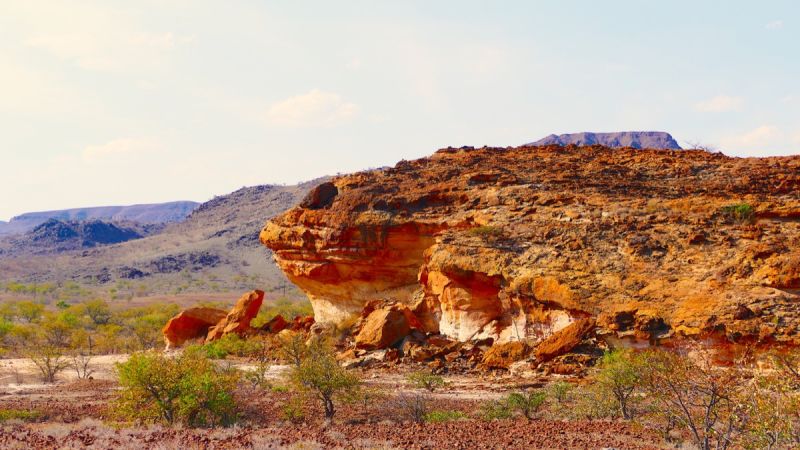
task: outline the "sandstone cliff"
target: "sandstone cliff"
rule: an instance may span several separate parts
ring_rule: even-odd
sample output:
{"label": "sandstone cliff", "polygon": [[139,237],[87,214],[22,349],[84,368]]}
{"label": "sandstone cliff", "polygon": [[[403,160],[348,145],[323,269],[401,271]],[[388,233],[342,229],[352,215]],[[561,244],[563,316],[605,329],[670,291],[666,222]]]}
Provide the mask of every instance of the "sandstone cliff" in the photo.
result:
{"label": "sandstone cliff", "polygon": [[409,304],[425,330],[461,340],[492,337],[501,341],[525,338],[543,340],[582,318],[594,318],[602,335],[654,340],[679,335],[727,337],[736,340],[795,342],[800,321],[800,157],[740,159],[699,151],[612,149],[604,147],[551,146],[507,148],[446,148],[425,159],[399,162],[395,167],[341,176],[316,188],[302,204],[271,220],[260,233],[261,242],[274,251],[276,263],[310,297],[318,322],[341,322],[357,314],[372,299],[392,300]]}

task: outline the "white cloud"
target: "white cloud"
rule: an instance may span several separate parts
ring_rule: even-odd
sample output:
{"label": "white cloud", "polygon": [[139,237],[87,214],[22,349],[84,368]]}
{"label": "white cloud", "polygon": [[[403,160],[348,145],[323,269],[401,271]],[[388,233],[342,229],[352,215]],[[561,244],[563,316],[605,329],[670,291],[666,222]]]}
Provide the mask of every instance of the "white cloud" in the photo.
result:
{"label": "white cloud", "polygon": [[781,20],[775,20],[766,24],[765,27],[767,29],[774,30],[783,28],[784,22]]}
{"label": "white cloud", "polygon": [[277,126],[292,127],[309,127],[330,126],[342,123],[353,118],[358,113],[359,107],[355,104],[344,100],[340,95],[314,89],[306,94],[295,96],[273,104],[267,112],[266,117],[269,124]]}
{"label": "white cloud", "polygon": [[724,153],[742,156],[769,156],[790,155],[800,153],[800,133],[785,131],[785,127],[781,127],[773,124],[765,124],[745,132],[729,136],[720,140],[722,145],[721,149]]}
{"label": "white cloud", "polygon": [[732,142],[736,143],[740,146],[745,147],[749,147],[767,145],[780,138],[782,134],[779,128],[774,125],[762,125],[752,130],[732,138]]}
{"label": "white cloud", "polygon": [[702,112],[724,112],[737,111],[741,109],[743,102],[742,98],[724,95],[719,95],[710,99],[699,102],[695,104],[695,110]]}
{"label": "white cloud", "polygon": [[121,138],[112,140],[104,144],[87,146],[82,152],[82,156],[84,161],[91,163],[107,161],[117,161],[128,156],[136,156],[162,150],[163,146],[157,140],[146,138]]}

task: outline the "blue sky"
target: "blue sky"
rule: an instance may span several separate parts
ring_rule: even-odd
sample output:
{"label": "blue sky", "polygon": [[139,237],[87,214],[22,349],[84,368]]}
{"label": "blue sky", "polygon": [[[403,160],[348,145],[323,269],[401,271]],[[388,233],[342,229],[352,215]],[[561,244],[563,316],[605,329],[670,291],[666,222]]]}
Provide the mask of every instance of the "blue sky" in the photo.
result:
{"label": "blue sky", "polygon": [[681,143],[695,140],[735,156],[800,154],[800,3],[792,1],[605,1],[498,2],[476,1],[209,2],[200,0],[78,1],[3,0],[0,4],[0,208],[0,220],[27,211],[84,206],[157,202],[186,199],[202,201],[245,185],[297,182],[323,175],[381,166],[426,155],[443,146],[519,145],[550,134],[584,131],[669,130]]}

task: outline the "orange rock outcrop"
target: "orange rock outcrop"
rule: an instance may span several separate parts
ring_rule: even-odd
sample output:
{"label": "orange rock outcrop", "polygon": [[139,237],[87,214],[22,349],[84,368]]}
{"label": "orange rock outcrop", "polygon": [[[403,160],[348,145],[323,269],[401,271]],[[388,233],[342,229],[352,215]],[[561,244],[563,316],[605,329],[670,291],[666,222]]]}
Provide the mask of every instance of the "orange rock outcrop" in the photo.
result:
{"label": "orange rock outcrop", "polygon": [[250,323],[257,315],[263,301],[264,295],[264,291],[258,290],[254,290],[243,295],[228,314],[213,327],[209,331],[207,336],[205,342],[209,342],[218,339],[227,334],[232,333],[243,335],[251,330]]}
{"label": "orange rock outcrop", "polygon": [[181,346],[187,341],[205,337],[210,329],[226,317],[226,311],[214,308],[202,307],[197,307],[184,310],[168,321],[162,329],[167,349]]}
{"label": "orange rock outcrop", "polygon": [[[543,340],[581,318],[595,317],[601,334],[643,339],[714,333],[738,340],[797,342],[800,313],[800,157],[738,158],[701,151],[645,150],[554,146],[506,148],[446,148],[425,159],[399,162],[395,167],[340,176],[311,193],[304,203],[271,220],[260,233],[261,242],[274,251],[275,260],[291,280],[309,295],[318,322],[341,322],[360,313],[366,303],[376,298],[407,304],[425,329],[462,341],[491,337],[500,342],[527,339]],[[751,214],[732,214],[734,205],[749,205]],[[741,304],[753,313],[742,314]]]}

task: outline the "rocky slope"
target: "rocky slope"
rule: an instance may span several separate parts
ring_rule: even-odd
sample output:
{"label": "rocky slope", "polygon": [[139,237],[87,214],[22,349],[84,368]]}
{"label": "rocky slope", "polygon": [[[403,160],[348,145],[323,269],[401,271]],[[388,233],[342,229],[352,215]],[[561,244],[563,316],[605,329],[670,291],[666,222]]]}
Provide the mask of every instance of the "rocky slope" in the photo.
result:
{"label": "rocky slope", "polygon": [[157,233],[163,229],[163,225],[157,224],[142,224],[134,222],[104,221],[98,220],[76,221],[65,221],[54,219],[50,219],[24,234],[4,239],[6,245],[0,245],[0,253],[7,252],[14,255],[31,254],[44,254],[91,248],[104,245],[115,244],[141,238]]}
{"label": "rocky slope", "polygon": [[310,298],[318,322],[342,322],[357,314],[371,300],[397,301],[409,305],[424,331],[440,333],[462,341],[490,336],[501,341],[525,338],[536,340],[565,339],[588,323],[604,336],[656,340],[680,335],[721,337],[736,340],[798,342],[800,287],[800,157],[738,159],[699,151],[612,149],[606,147],[546,146],[510,148],[446,148],[427,158],[399,163],[393,168],[343,175],[314,189],[302,204],[269,221],[260,234],[261,242],[274,251],[276,263]]}
{"label": "rocky slope", "polygon": [[28,282],[56,282],[71,280],[104,286],[117,282],[126,284],[135,283],[151,293],[168,293],[178,288],[193,291],[252,289],[253,285],[283,292],[285,278],[272,262],[270,252],[258,243],[258,234],[265,220],[284,211],[298,203],[322,179],[290,186],[265,185],[242,188],[232,193],[217,197],[199,206],[183,221],[166,225],[158,234],[150,234],[143,238],[112,245],[75,249],[49,255],[14,252],[8,240],[0,240],[0,281],[9,280]]}
{"label": "rocky slope", "polygon": [[678,143],[669,133],[653,131],[629,131],[627,132],[597,133],[587,132],[557,135],[552,134],[540,140],[526,145],[540,146],[549,145],[576,145],[580,146],[595,145],[602,145],[616,148],[623,147],[627,147],[640,149],[644,148],[659,149],[681,149]]}

